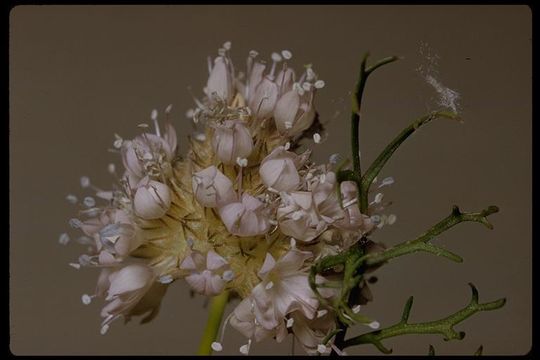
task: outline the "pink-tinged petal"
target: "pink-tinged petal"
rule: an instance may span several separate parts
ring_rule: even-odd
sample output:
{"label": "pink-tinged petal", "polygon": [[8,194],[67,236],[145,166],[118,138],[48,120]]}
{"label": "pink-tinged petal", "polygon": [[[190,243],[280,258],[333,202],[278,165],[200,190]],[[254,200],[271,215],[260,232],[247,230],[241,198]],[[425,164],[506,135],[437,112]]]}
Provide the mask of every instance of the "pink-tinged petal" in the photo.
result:
{"label": "pink-tinged petal", "polygon": [[274,117],[277,128],[279,132],[283,134],[288,132],[295,124],[296,119],[299,108],[300,102],[300,98],[297,91],[293,89],[284,94],[277,102],[274,111]]}
{"label": "pink-tinged petal", "polygon": [[252,97],[254,94],[256,88],[262,80],[264,71],[266,66],[265,65],[258,62],[255,62],[251,71],[249,80],[248,89],[249,90],[248,99]]}
{"label": "pink-tinged petal", "polygon": [[111,282],[108,292],[109,297],[111,297],[122,294],[138,290],[148,285],[152,278],[152,271],[148,266],[137,264],[132,264],[124,267],[114,274],[115,275],[108,278]]}
{"label": "pink-tinged petal", "polygon": [[185,279],[188,283],[193,289],[195,291],[198,293],[204,293],[206,286],[206,279],[202,274],[198,273],[194,273],[185,277]]}
{"label": "pink-tinged petal", "polygon": [[245,206],[241,203],[231,203],[221,208],[219,208],[219,212],[221,219],[229,232],[234,233],[238,227],[240,222],[241,217],[245,211]]}
{"label": "pink-tinged petal", "polygon": [[250,97],[249,106],[252,112],[256,118],[261,119],[267,118],[271,116],[277,101],[278,93],[278,88],[276,84],[271,80],[265,76],[256,88],[254,93]]}
{"label": "pink-tinged petal", "polygon": [[230,83],[232,80],[229,74],[227,66],[226,61],[223,57],[217,57],[214,62],[214,65],[210,74],[207,84],[207,96],[211,97],[215,93],[219,98],[224,100],[228,102],[232,95],[230,91]]}
{"label": "pink-tinged petal", "polygon": [[262,202],[256,198],[246,193],[245,192],[242,196],[242,203],[245,207],[248,211],[249,210],[253,211],[258,209],[263,206]]}
{"label": "pink-tinged petal", "polygon": [[264,279],[269,272],[275,267],[276,263],[275,259],[274,259],[270,253],[266,253],[265,261],[264,262],[261,268],[258,273],[259,277]]}
{"label": "pink-tinged petal", "polygon": [[139,187],[135,193],[133,207],[136,214],[137,215],[146,220],[157,219],[165,215],[171,204],[171,193],[169,187],[162,183],[152,180],[145,186]]}
{"label": "pink-tinged petal", "polygon": [[192,257],[193,256],[187,256],[182,262],[180,266],[180,269],[185,270],[196,270],[197,268],[197,267]]}
{"label": "pink-tinged petal", "polygon": [[102,251],[99,253],[98,260],[99,264],[102,265],[112,265],[118,262],[112,254],[106,251]]}
{"label": "pink-tinged petal", "polygon": [[210,270],[216,270],[228,264],[226,260],[214,251],[210,250],[207,254],[206,263],[206,268]]}
{"label": "pink-tinged petal", "polygon": [[299,191],[295,191],[290,194],[293,199],[297,205],[301,207],[304,210],[309,210],[313,205],[313,199],[312,194],[311,192]]}
{"label": "pink-tinged petal", "polygon": [[292,248],[279,259],[276,264],[276,270],[283,274],[283,275],[297,272],[303,265],[305,261],[313,256],[312,252],[306,251],[301,251],[297,249]]}
{"label": "pink-tinged petal", "polygon": [[280,71],[276,77],[276,83],[278,86],[279,90],[279,94],[284,94],[291,90],[293,86],[295,79],[295,74],[293,69],[292,68],[288,68]]}
{"label": "pink-tinged petal", "polygon": [[104,296],[106,292],[110,285],[109,277],[112,271],[111,269],[107,268],[102,268],[102,269],[98,278],[97,284],[96,286],[95,295],[99,297]]}
{"label": "pink-tinged petal", "polygon": [[225,283],[223,279],[218,275],[208,275],[206,280],[206,284],[205,295],[209,296],[213,296],[219,294],[223,290]]}
{"label": "pink-tinged petal", "polygon": [[175,130],[173,126],[169,123],[166,124],[166,129],[164,135],[164,139],[167,143],[172,153],[176,153],[177,143],[177,135]]}

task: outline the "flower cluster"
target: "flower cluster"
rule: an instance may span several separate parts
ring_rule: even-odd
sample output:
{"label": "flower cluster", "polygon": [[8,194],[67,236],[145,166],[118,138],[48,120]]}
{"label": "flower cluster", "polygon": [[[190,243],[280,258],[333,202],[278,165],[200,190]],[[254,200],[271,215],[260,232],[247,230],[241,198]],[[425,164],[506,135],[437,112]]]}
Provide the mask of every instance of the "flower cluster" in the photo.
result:
{"label": "flower cluster", "polygon": [[[151,320],[158,312],[161,300],[170,284],[184,278],[196,293],[211,296],[227,291],[240,301],[225,322],[246,336],[248,342],[239,349],[244,355],[249,352],[252,343],[271,337],[281,342],[289,333],[293,335],[309,354],[330,352],[332,344],[322,342],[336,327],[336,313],[323,299],[332,299],[339,291],[339,272],[327,277],[317,274],[317,283],[324,285],[317,296],[311,289],[308,280],[309,269],[314,262],[324,256],[345,251],[363,236],[395,220],[395,216],[381,214],[386,205],[382,193],[375,193],[365,215],[359,211],[357,185],[351,181],[337,182],[338,156],[332,155],[326,164],[315,164],[310,158],[309,146],[323,142],[324,134],[314,106],[315,94],[326,85],[309,65],[300,74],[289,66],[291,51],[273,53],[269,64],[259,60],[256,51],[249,52],[246,73],[237,72],[230,57],[230,43],[226,42],[209,64],[209,75],[203,98],[196,100],[197,108],[188,112],[195,130],[188,138],[189,151],[185,157],[178,154],[176,133],[170,121],[171,105],[165,109],[165,120],[160,123],[156,109],[150,115],[154,131],[146,124],[140,124],[145,132],[129,141],[117,135],[113,145],[122,158],[123,170],[118,176],[114,165],[108,168],[118,179],[112,191],[104,191],[94,186],[87,177],[81,178],[81,186],[93,190],[104,205],[98,206],[94,197],[88,196],[81,201],[80,217],[69,220],[71,226],[83,232],[78,241],[89,249],[72,267],[93,266],[101,269],[94,294],[82,296],[83,303],[88,304],[96,297],[103,297],[107,303],[101,311],[103,335],[115,319],[144,315],[143,322]],[[378,189],[394,182],[390,177],[378,182]],[[76,196],[68,195],[69,202],[80,204]],[[215,351],[221,350],[222,344],[216,341],[212,346]],[[66,244],[70,237],[63,233],[60,241]]]}

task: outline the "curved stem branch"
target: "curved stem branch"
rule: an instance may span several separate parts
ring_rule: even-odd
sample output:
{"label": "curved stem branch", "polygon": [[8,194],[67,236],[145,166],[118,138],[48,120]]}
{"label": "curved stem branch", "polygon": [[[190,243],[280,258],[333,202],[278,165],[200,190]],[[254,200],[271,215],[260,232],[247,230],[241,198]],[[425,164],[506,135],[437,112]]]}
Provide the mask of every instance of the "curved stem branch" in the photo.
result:
{"label": "curved stem branch", "polygon": [[223,291],[222,293],[212,298],[209,311],[209,315],[205,329],[199,346],[198,355],[211,355],[212,351],[211,345],[216,339],[223,315],[226,306],[228,302],[228,291]]}
{"label": "curved stem branch", "polygon": [[344,348],[355,345],[366,344],[372,344],[385,354],[391,353],[393,349],[388,349],[382,344],[382,340],[392,337],[411,334],[439,334],[443,335],[446,341],[455,339],[460,340],[464,338],[465,333],[455,331],[453,327],[478,312],[495,310],[504,306],[506,299],[503,298],[495,301],[482,304],[478,302],[478,291],[472,283],[468,283],[472,291],[472,296],[468,305],[455,313],[439,320],[429,322],[417,323],[408,323],[410,311],[413,301],[413,297],[410,297],[405,307],[401,320],[396,324],[387,328],[363,334],[352,338],[345,341]]}
{"label": "curved stem branch", "polygon": [[462,258],[459,256],[439,246],[431,244],[430,241],[437,236],[450,228],[462,222],[470,221],[474,222],[478,222],[483,224],[491,230],[493,227],[486,217],[500,210],[495,206],[491,206],[477,213],[462,213],[457,206],[454,206],[450,215],[442,220],[416,239],[405,242],[392,247],[381,252],[369,254],[359,260],[369,266],[385,262],[391,259],[404,255],[420,251],[432,253],[438,256],[443,256],[455,262],[462,262]]}

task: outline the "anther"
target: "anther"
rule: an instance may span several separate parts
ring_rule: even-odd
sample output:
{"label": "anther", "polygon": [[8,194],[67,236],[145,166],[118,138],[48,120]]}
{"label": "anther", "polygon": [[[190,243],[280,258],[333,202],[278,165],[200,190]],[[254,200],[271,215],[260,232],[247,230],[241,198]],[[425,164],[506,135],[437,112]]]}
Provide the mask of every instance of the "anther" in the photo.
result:
{"label": "anther", "polygon": [[80,179],[80,183],[82,188],[86,188],[90,186],[90,181],[89,177],[85,176],[82,176]]}
{"label": "anther", "polygon": [[78,200],[76,196],[71,194],[69,194],[66,196],[66,200],[72,204],[76,204]]}
{"label": "anther", "polygon": [[90,296],[87,294],[83,294],[81,298],[82,302],[84,305],[88,305],[90,304],[92,300],[92,296]]}
{"label": "anther", "polygon": [[282,50],[281,55],[282,55],[284,59],[288,60],[292,58],[292,53],[288,50]]}
{"label": "anther", "polygon": [[286,323],[286,327],[289,328],[291,328],[292,327],[294,323],[294,319],[292,318],[288,318],[290,319],[287,319]]}
{"label": "anther", "polygon": [[321,141],[321,135],[319,133],[315,133],[313,136],[313,139],[316,144],[319,144]]}
{"label": "anther", "polygon": [[62,233],[59,238],[58,242],[62,245],[67,245],[67,244],[70,240],[70,238],[68,234],[66,233]]}
{"label": "anther", "polygon": [[324,87],[325,86],[325,82],[322,80],[318,80],[314,83],[314,87],[317,89],[320,89]]}
{"label": "anther", "polygon": [[213,342],[211,345],[211,347],[214,351],[218,352],[222,351],[223,348],[221,343],[217,342]]}
{"label": "anther", "polygon": [[90,196],[86,197],[85,197],[83,201],[84,205],[88,208],[91,208],[95,206],[95,199],[92,197],[88,197]]}

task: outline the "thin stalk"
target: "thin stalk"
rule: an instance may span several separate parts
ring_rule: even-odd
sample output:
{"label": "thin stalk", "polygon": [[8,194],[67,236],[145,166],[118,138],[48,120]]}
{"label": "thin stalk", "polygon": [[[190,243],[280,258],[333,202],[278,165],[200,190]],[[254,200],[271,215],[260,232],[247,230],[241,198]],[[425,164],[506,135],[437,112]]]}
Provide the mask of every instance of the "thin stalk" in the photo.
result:
{"label": "thin stalk", "polygon": [[209,315],[205,329],[199,346],[198,355],[212,355],[212,350],[211,345],[216,339],[223,315],[226,306],[228,302],[228,291],[223,291],[222,293],[212,298],[209,311]]}

